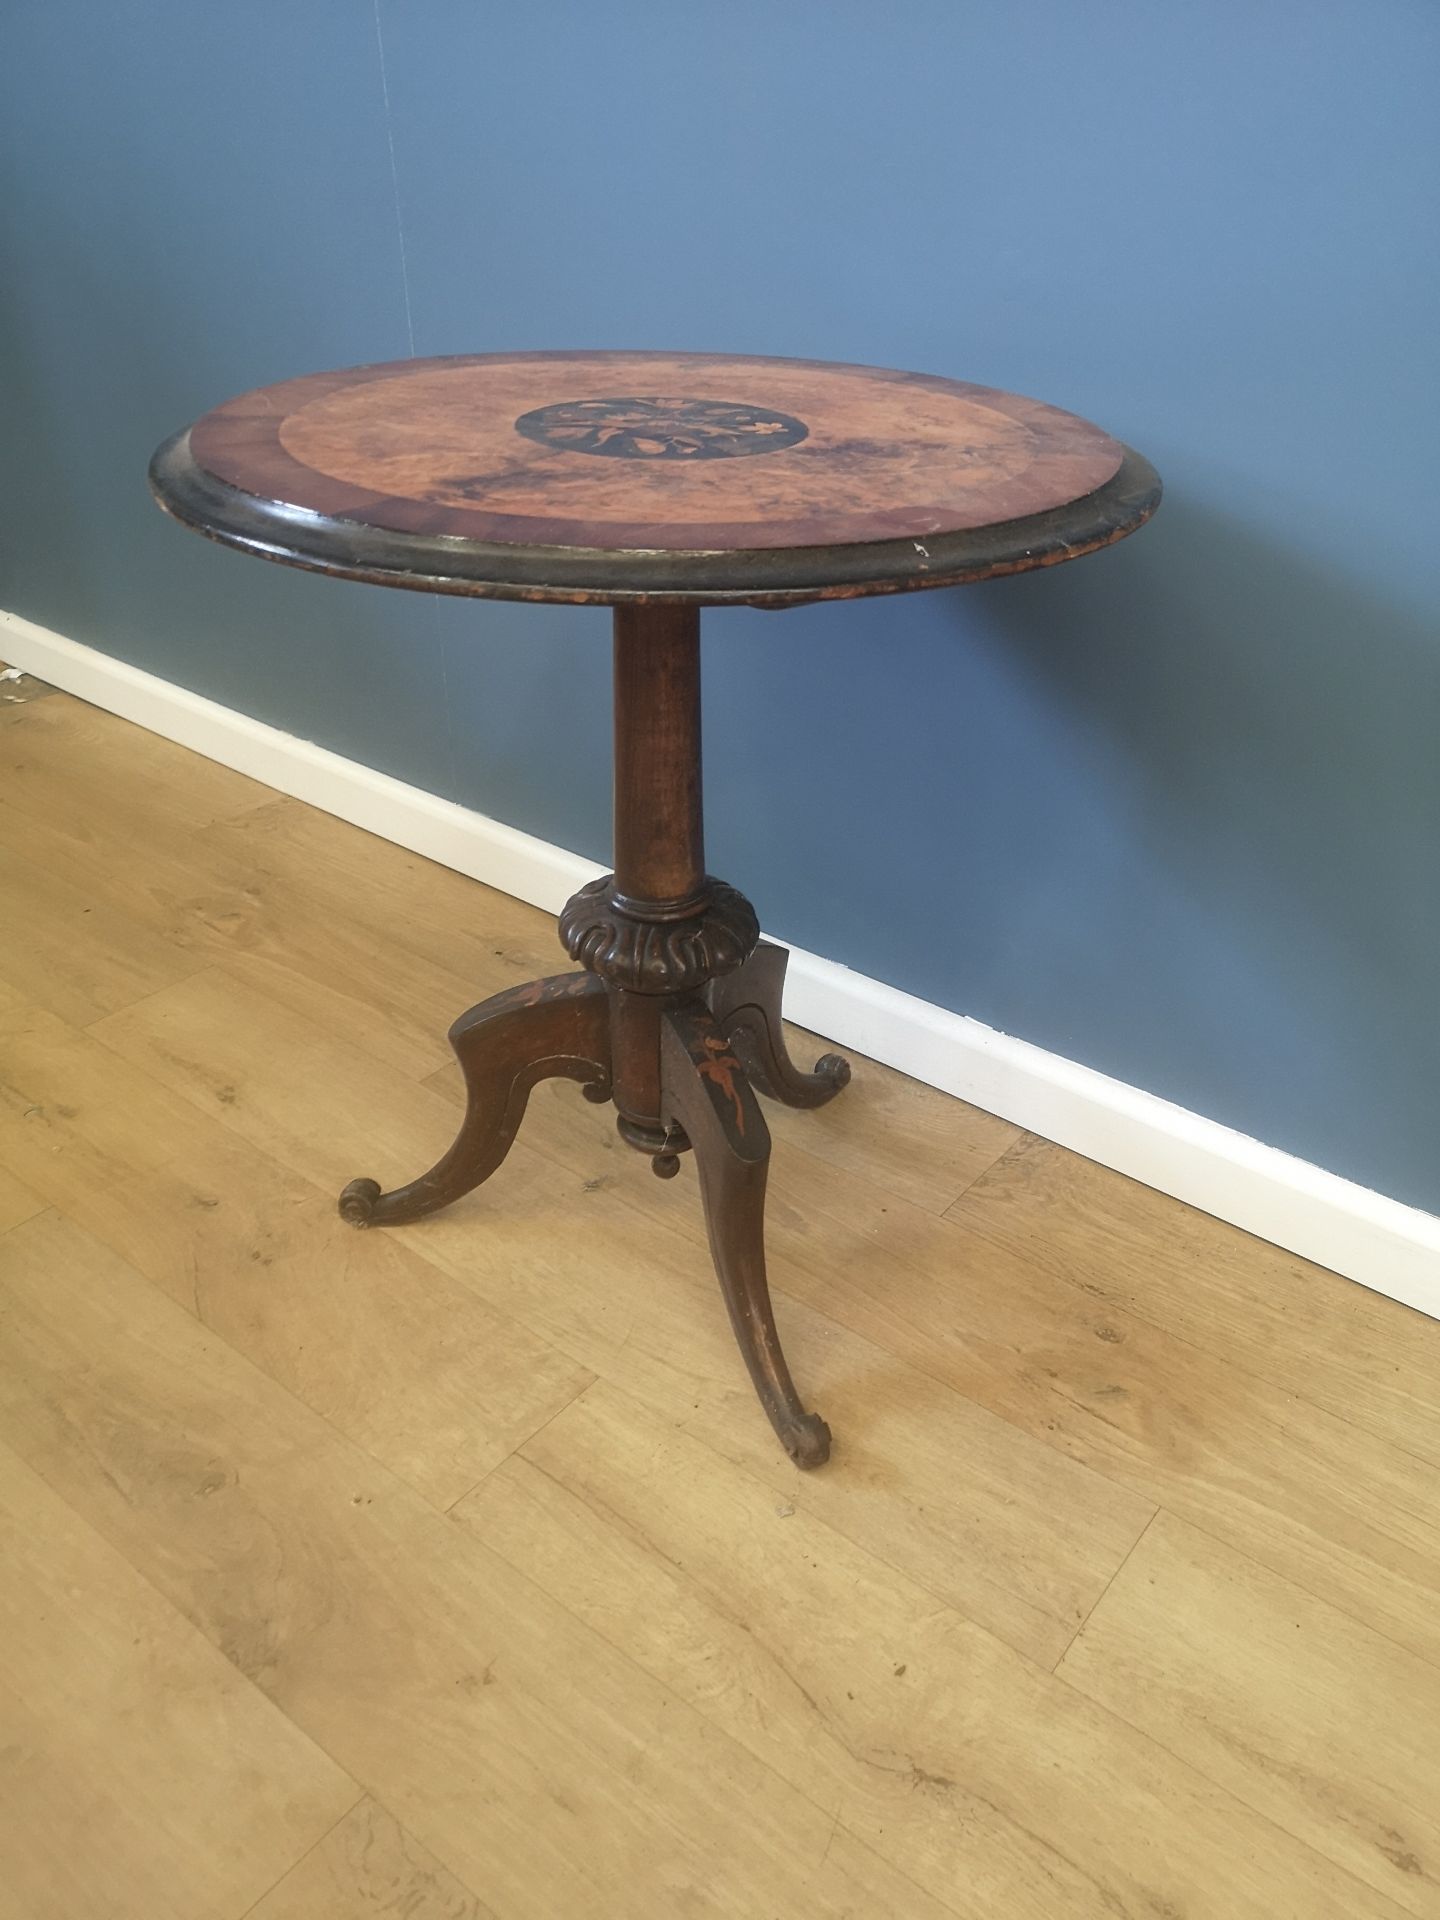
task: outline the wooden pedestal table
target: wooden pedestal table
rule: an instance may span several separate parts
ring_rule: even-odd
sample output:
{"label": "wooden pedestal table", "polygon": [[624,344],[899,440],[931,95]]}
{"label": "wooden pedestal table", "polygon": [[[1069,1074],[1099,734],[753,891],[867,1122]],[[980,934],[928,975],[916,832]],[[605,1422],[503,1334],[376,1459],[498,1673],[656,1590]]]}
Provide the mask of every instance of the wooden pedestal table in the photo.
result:
{"label": "wooden pedestal table", "polygon": [[782,1353],[766,1280],[762,1217],[771,1140],[755,1092],[795,1106],[819,1106],[845,1087],[850,1069],[833,1053],[802,1072],[787,1057],[780,1032],[785,950],[761,941],[749,901],[704,871],[698,613],[704,604],[772,607],[965,583],[1065,561],[1120,539],[1147,520],[1159,500],[1159,480],[1144,459],[1077,417],[1024,398],[934,376],[785,359],[596,352],[495,354],[400,362],[303,377],[231,400],[164,444],[151,464],[152,487],[167,512],[217,540],[263,557],[380,585],[507,599],[614,605],[615,872],[581,889],[560,916],[561,940],[582,969],[496,995],[462,1015],[450,1032],[469,1095],[457,1140],[434,1168],[390,1193],[364,1177],[345,1188],[339,1210],[358,1227],[413,1221],[472,1190],[501,1164],[538,1080],[566,1075],[595,1102],[614,1101],[620,1135],[666,1177],[693,1151],[716,1270],[754,1387],[787,1453],[804,1468],[828,1458],[830,1430],[800,1399]]}

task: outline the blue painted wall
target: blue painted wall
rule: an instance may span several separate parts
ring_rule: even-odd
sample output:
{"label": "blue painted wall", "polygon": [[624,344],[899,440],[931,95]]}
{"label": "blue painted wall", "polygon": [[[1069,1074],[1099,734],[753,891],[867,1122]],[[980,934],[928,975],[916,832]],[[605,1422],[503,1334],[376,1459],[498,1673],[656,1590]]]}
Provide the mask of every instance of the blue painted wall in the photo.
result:
{"label": "blue painted wall", "polygon": [[525,345],[714,348],[905,364],[1031,392],[1093,417],[1152,456],[1169,484],[1161,518],[1121,548],[1046,575],[897,601],[708,618],[710,864],[747,886],[768,925],[798,943],[1162,1095],[1400,1198],[1440,1211],[1440,576],[1435,565],[1440,14],[1431,0],[1013,1],[491,5],[479,0],[145,0],[10,0],[0,32],[5,430],[1,604],[204,693],[594,857],[608,855],[608,658],[601,613],[424,600],[263,567],[181,535],[149,506],[143,467],[162,435],[233,391],[305,370],[385,357]]}

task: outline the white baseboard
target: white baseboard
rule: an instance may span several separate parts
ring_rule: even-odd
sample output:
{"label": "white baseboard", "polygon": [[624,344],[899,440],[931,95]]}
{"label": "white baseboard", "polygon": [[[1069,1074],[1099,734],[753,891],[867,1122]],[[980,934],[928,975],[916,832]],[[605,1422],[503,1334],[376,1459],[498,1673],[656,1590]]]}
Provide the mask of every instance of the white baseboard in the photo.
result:
{"label": "white baseboard", "polygon": [[[794,947],[787,980],[787,1015],[827,1037],[1440,1319],[1440,1218],[1369,1190],[1136,1088]],[[210,701],[13,614],[0,612],[0,657],[77,696],[379,835],[550,912],[601,869],[580,857]]]}

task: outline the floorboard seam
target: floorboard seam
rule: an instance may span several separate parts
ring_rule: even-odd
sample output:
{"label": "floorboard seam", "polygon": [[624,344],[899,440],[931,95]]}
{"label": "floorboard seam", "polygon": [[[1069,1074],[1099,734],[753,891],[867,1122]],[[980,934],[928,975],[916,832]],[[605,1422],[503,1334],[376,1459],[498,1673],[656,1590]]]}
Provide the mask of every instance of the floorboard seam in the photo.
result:
{"label": "floorboard seam", "polygon": [[298,1855],[266,1889],[237,1916],[235,1920],[248,1920],[282,1883],[321,1847],[370,1797],[362,1788],[355,1802]]}
{"label": "floorboard seam", "polygon": [[1092,1618],[1164,1509],[1158,1504],[1088,1610],[1050,1669],[1053,1676],[1060,1678],[1059,1668],[1083,1633]]}

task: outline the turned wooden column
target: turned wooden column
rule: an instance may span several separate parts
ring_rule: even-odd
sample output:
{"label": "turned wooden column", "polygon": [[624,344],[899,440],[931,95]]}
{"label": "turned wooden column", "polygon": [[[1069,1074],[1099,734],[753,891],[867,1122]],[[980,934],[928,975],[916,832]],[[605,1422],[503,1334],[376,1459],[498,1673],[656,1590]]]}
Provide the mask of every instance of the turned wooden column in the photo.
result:
{"label": "turned wooden column", "polygon": [[743,965],[758,944],[758,922],[743,895],[704,872],[699,610],[691,605],[617,605],[614,616],[614,872],[588,885],[567,904],[560,921],[561,936],[570,954],[605,981],[610,997],[613,1094],[619,1132],[632,1146],[651,1154],[657,1174],[673,1175],[688,1140],[661,1116],[661,1018],[665,1010]]}
{"label": "turned wooden column", "polygon": [[[703,910],[706,899],[703,834],[699,608],[689,607],[618,607],[613,611],[614,803],[612,905],[641,920],[667,925]],[[660,1012],[674,994],[611,986],[612,1058],[615,1064],[614,1099],[620,1132],[631,1144],[654,1155],[652,1163],[666,1177],[679,1167],[660,1114]]]}
{"label": "turned wooden column", "polygon": [[694,902],[704,885],[700,660],[700,611],[696,606],[618,606],[614,611],[614,880],[616,894],[657,911]]}

